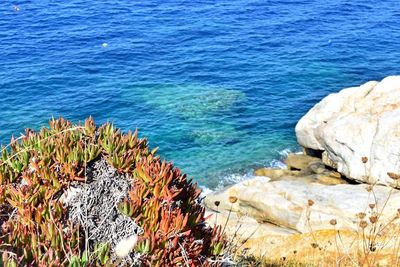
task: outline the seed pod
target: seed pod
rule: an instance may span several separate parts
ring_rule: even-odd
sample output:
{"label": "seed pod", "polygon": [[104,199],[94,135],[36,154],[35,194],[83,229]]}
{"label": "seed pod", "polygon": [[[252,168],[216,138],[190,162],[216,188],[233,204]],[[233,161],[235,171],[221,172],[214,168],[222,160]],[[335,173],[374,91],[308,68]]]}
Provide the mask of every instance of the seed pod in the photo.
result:
{"label": "seed pod", "polygon": [[392,172],[388,172],[387,174],[391,179],[396,180],[400,179],[400,175]]}
{"label": "seed pod", "polygon": [[229,202],[232,203],[232,204],[237,202],[238,198],[234,196],[230,196],[229,198]]}
{"label": "seed pod", "polygon": [[374,243],[371,243],[369,248],[371,252],[372,252],[376,251],[376,247]]}
{"label": "seed pod", "polygon": [[314,205],[314,201],[310,199],[308,201],[308,206],[310,206],[310,207]]}
{"label": "seed pod", "polygon": [[330,224],[334,226],[337,225],[337,220],[335,219],[331,219],[330,222]]}
{"label": "seed pod", "polygon": [[370,217],[369,218],[369,219],[371,223],[371,224],[375,224],[376,223],[378,219],[377,216],[372,216]]}
{"label": "seed pod", "polygon": [[360,222],[360,227],[363,229],[365,229],[367,226],[368,225],[366,221],[364,221],[364,220]]}
{"label": "seed pod", "polygon": [[366,216],[366,214],[362,212],[361,212],[357,214],[357,217],[361,220],[363,220]]}

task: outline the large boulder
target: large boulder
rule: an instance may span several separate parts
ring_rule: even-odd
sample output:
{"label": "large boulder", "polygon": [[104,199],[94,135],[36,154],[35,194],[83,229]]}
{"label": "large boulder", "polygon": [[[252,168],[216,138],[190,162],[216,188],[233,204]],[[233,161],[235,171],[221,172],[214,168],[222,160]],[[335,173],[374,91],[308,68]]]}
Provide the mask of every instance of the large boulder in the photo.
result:
{"label": "large boulder", "polygon": [[325,164],[335,168],[341,173],[351,179],[364,183],[389,185],[395,187],[400,187],[397,180],[400,167],[400,76],[390,76],[380,82],[372,81],[357,87],[348,88],[336,93],[329,95],[311,109],[298,123],[296,127],[296,133],[299,144],[306,148],[306,150],[322,152],[322,159]]}

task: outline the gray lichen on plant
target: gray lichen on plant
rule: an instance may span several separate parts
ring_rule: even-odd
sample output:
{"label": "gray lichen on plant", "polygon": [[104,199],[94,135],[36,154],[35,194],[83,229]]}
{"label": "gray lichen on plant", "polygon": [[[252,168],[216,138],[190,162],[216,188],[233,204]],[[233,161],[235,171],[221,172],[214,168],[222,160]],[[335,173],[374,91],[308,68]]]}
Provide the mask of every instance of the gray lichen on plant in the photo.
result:
{"label": "gray lichen on plant", "polygon": [[[93,251],[96,244],[107,243],[111,246],[111,251],[114,252],[114,249],[118,242],[133,235],[143,235],[143,229],[136,224],[133,219],[120,212],[117,206],[127,195],[132,185],[132,179],[126,173],[118,173],[116,169],[108,164],[104,157],[87,166],[86,173],[87,183],[76,183],[72,185],[74,189],[68,191],[69,196],[64,196],[65,202],[69,211],[68,216],[71,221],[84,225],[84,230],[88,232],[88,239],[90,251]],[[139,259],[140,255],[133,252],[123,259],[126,264],[132,265],[136,265],[140,263]],[[114,263],[117,259],[115,253],[111,253],[111,259]]]}

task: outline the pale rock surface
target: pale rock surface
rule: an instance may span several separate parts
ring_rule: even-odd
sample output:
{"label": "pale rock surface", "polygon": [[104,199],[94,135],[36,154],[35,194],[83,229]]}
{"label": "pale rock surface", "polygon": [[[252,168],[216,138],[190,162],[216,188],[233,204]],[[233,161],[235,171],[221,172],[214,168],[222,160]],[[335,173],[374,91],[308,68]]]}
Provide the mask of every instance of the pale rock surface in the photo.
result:
{"label": "pale rock surface", "polygon": [[[392,188],[384,186],[352,185],[348,184],[330,185],[300,180],[273,180],[269,178],[260,176],[237,184],[220,191],[208,194],[204,201],[208,214],[214,215],[208,220],[211,224],[215,223],[222,225],[233,244],[251,255],[265,257],[271,260],[289,259],[293,258],[304,263],[316,262],[326,259],[334,260],[341,253],[348,255],[353,253],[351,261],[357,259],[364,240],[354,242],[359,238],[365,238],[360,231],[360,213],[365,213],[363,220],[367,221],[366,233],[370,233],[373,226],[369,220],[372,215],[381,214],[379,221],[380,225],[394,224],[386,229],[393,232],[387,233],[381,232],[379,244],[387,244],[383,247],[379,247],[379,254],[375,259],[379,262],[385,264],[392,261],[393,249],[396,245],[392,239],[400,233],[398,218],[399,214],[400,192]],[[230,197],[236,200],[233,204],[229,201]],[[343,263],[350,258],[341,257]],[[340,237],[341,244],[335,244]],[[332,224],[333,218],[336,223]]]}
{"label": "pale rock surface", "polygon": [[[357,87],[348,88],[336,93],[329,95],[311,109],[296,125],[296,133],[299,144],[306,148],[323,151],[322,159],[325,164],[335,168],[341,173],[350,179],[367,183],[388,185],[399,188],[398,182],[387,176],[387,172],[400,173],[400,76],[389,76],[380,82],[372,81]],[[367,157],[368,161],[364,164],[361,160],[362,157]]]}
{"label": "pale rock surface", "polygon": [[[397,214],[400,201],[400,192],[384,186],[375,186],[371,192],[367,191],[367,185],[351,185],[347,184],[331,185],[325,185],[317,183],[305,183],[301,181],[272,181],[265,177],[258,177],[237,184],[219,192],[214,192],[206,196],[205,205],[212,210],[216,210],[215,201],[220,201],[218,211],[230,211],[253,218],[258,222],[267,222],[302,233],[317,230],[332,229],[330,219],[337,219],[336,229],[357,230],[357,213],[368,211],[368,204],[376,204],[379,210],[387,201],[381,217],[382,221],[391,218]],[[237,197],[237,202],[232,204],[228,200],[230,196]],[[308,203],[309,199],[314,203],[311,207]]]}

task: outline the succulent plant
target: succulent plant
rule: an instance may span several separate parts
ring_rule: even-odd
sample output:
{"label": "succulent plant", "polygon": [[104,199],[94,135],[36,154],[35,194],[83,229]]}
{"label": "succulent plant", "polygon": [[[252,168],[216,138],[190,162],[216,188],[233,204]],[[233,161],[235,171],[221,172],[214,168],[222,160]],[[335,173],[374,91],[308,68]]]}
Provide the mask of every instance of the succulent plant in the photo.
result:
{"label": "succulent plant", "polygon": [[18,139],[12,138],[9,145],[1,148],[0,159],[0,248],[2,255],[0,262],[5,266],[109,266],[115,264],[110,257],[110,248],[108,244],[97,244],[94,251],[85,251],[85,240],[84,225],[70,222],[67,217],[68,211],[59,198],[73,183],[86,183],[85,167],[102,157],[119,172],[128,174],[132,181],[132,186],[127,196],[118,205],[119,211],[130,217],[145,230],[133,251],[140,253],[142,264],[152,266],[191,265],[189,266],[212,265],[207,259],[219,257],[223,252],[225,244],[220,227],[207,226],[204,210],[199,201],[200,191],[195,184],[170,163],[162,160],[156,153],[156,149],[150,150],[146,139],[139,139],[137,131],[124,134],[110,123],[97,127],[91,117],[82,124],[76,125],[62,118],[52,119],[49,123],[49,127],[36,132],[29,129]]}

